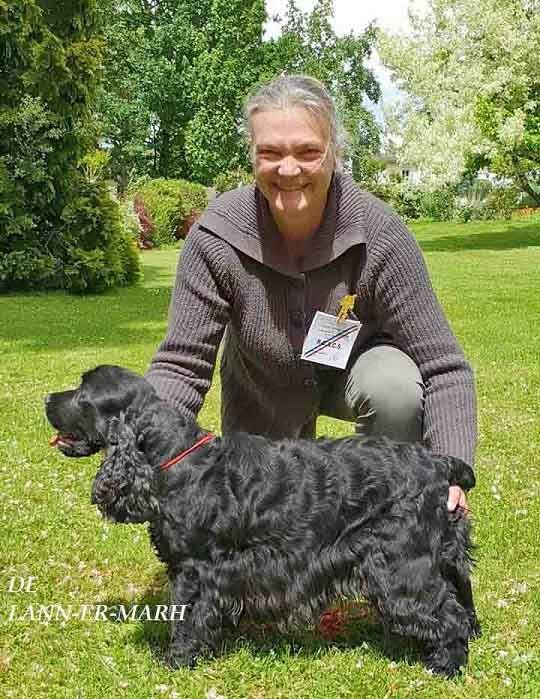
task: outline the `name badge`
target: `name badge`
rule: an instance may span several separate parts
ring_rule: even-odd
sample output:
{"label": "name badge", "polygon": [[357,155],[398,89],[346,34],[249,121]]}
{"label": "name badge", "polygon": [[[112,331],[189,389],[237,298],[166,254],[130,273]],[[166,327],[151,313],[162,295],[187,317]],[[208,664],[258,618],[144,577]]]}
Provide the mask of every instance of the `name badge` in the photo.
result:
{"label": "name badge", "polygon": [[340,320],[335,316],[317,310],[303,345],[301,358],[308,361],[342,369],[346,367],[349,358],[355,341],[362,326],[362,322],[346,319]]}

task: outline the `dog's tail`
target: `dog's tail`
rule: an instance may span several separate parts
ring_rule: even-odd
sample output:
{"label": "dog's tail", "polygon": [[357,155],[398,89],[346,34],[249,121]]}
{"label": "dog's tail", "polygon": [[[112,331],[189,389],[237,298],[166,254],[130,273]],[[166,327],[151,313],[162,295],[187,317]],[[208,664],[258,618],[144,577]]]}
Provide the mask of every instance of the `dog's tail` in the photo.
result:
{"label": "dog's tail", "polygon": [[473,469],[465,462],[457,457],[449,456],[445,456],[443,457],[447,470],[449,485],[455,485],[460,486],[465,492],[473,488],[474,488],[476,481]]}

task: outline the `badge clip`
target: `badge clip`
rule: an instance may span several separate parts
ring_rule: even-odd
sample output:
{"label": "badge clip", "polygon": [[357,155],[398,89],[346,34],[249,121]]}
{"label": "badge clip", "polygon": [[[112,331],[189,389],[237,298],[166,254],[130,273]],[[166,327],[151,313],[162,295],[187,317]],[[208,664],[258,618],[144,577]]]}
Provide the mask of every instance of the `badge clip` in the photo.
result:
{"label": "badge clip", "polygon": [[341,322],[347,319],[348,315],[354,308],[355,303],[357,298],[357,294],[350,295],[346,295],[341,299],[340,304],[340,308],[337,317],[337,321]]}

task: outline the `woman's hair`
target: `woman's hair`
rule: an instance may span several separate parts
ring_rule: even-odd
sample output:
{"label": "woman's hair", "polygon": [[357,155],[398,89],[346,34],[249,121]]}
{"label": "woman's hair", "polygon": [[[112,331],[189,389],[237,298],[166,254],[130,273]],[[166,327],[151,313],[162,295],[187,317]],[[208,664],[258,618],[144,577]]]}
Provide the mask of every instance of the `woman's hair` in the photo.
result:
{"label": "woman's hair", "polygon": [[329,152],[335,159],[337,170],[342,168],[342,159],[346,145],[346,132],[337,114],[333,99],[322,82],[310,76],[299,74],[288,75],[284,74],[267,83],[260,85],[255,92],[250,95],[245,103],[244,114],[248,133],[251,134],[251,117],[257,112],[275,109],[285,109],[293,107],[302,107],[312,114],[317,121],[329,135]]}

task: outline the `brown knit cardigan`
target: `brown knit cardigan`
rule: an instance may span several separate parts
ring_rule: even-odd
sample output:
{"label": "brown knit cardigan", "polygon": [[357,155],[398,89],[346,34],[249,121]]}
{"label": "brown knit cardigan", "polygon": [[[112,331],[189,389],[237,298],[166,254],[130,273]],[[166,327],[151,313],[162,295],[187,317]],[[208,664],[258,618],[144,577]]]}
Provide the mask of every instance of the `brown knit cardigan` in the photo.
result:
{"label": "brown knit cardigan", "polygon": [[455,455],[473,464],[476,439],[476,406],[473,374],[436,298],[418,244],[402,222],[376,198],[358,188],[350,176],[336,172],[333,178],[324,217],[307,253],[296,267],[283,252],[281,240],[265,199],[254,184],[224,194],[213,201],[188,235],[180,260],[169,312],[168,330],[153,359],[146,376],[161,396],[187,415],[196,418],[211,382],[218,348],[226,329],[221,366],[223,431],[240,430],[275,436],[304,436],[313,432],[321,397],[320,366],[300,359],[303,342],[316,310],[336,314],[343,295],[358,294],[354,313],[363,324],[350,361],[367,347],[381,342],[394,345],[409,355],[418,366],[425,384],[424,443],[433,451]]}

